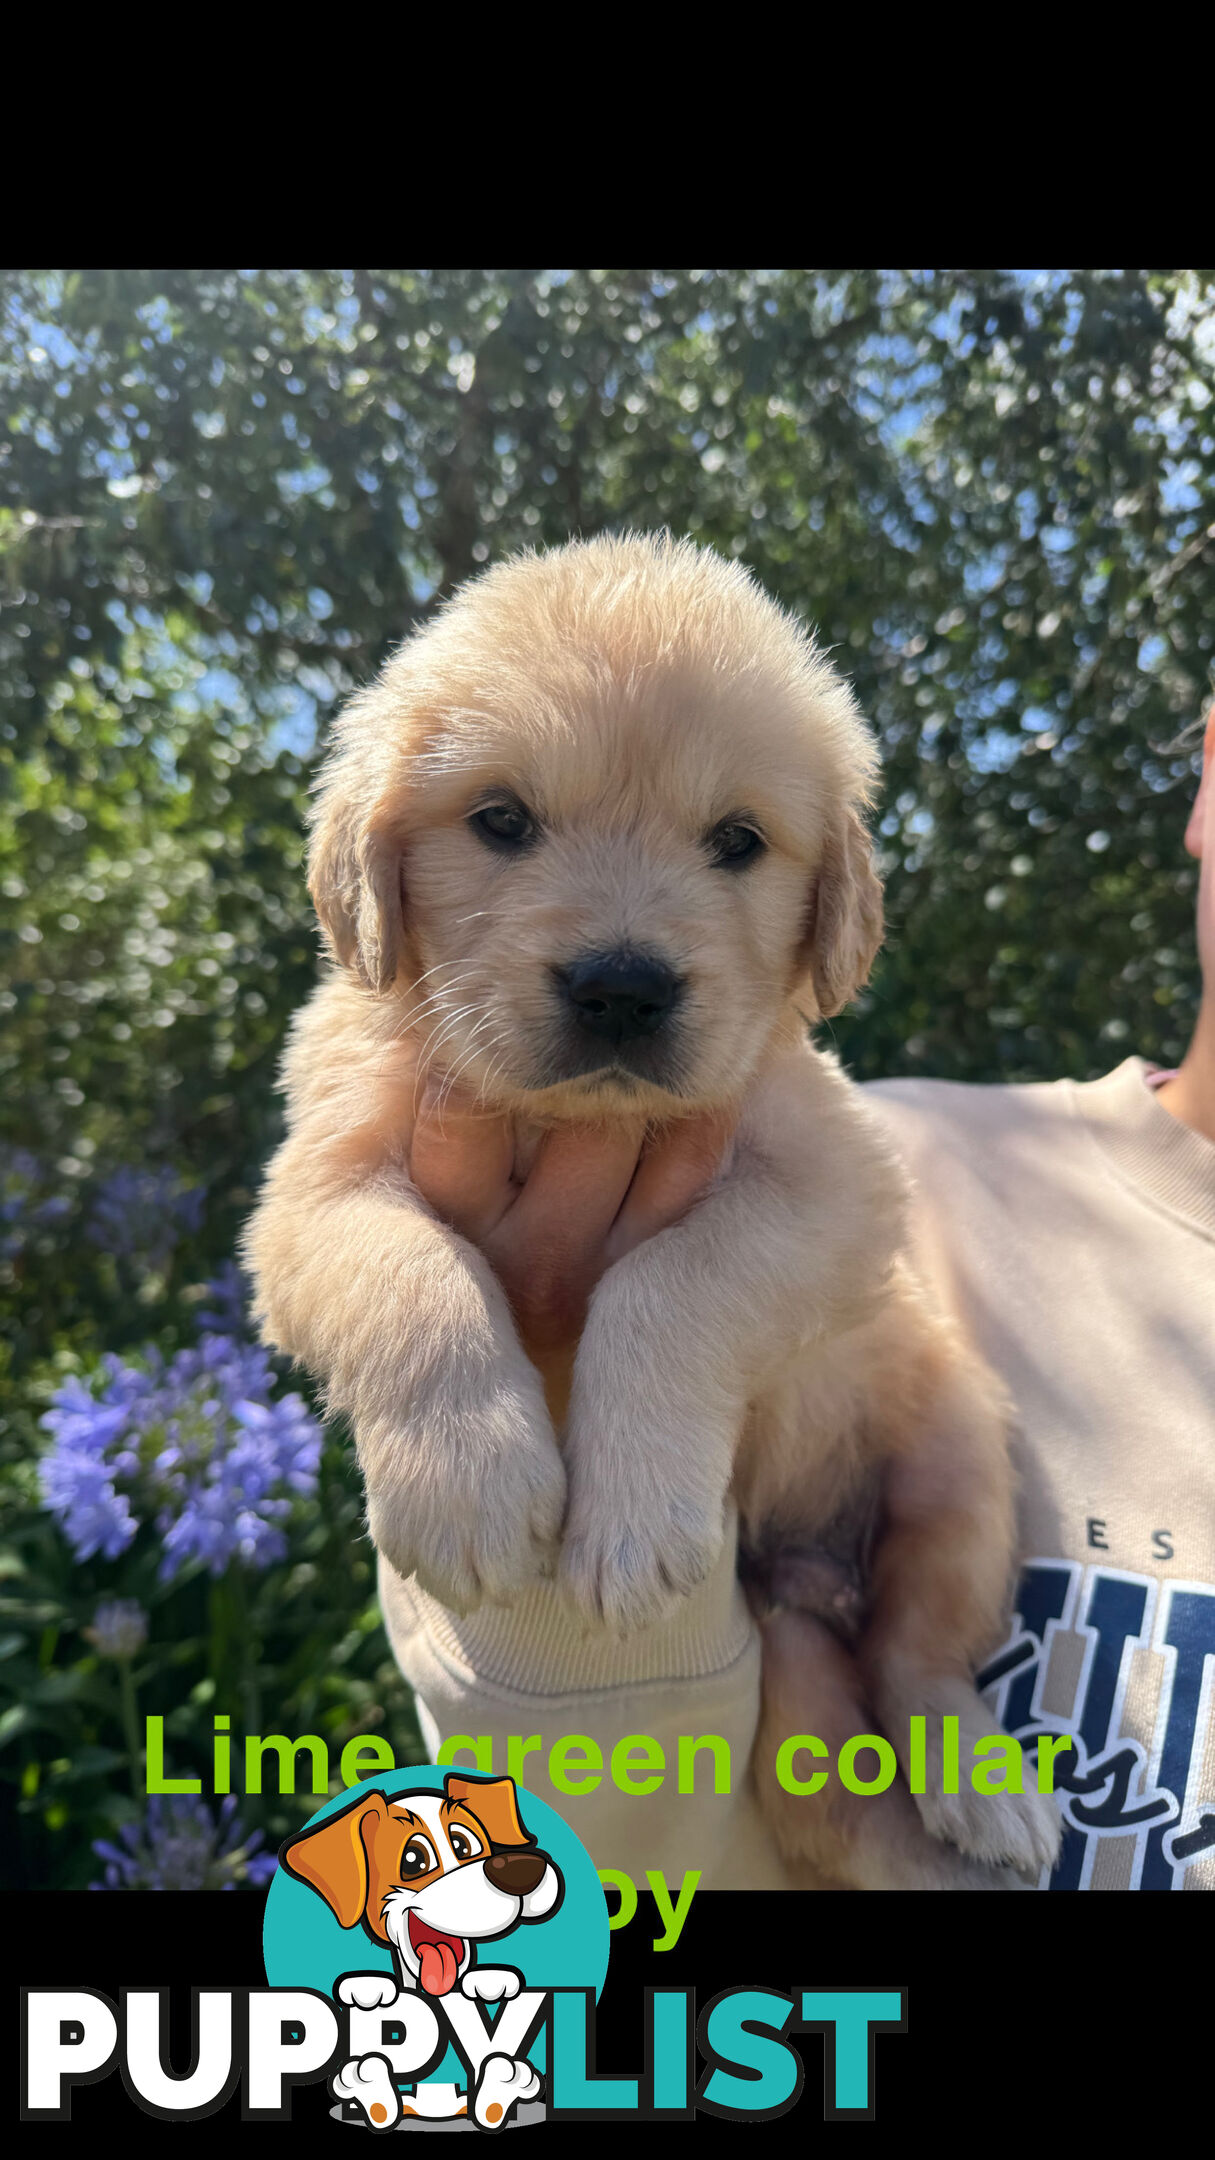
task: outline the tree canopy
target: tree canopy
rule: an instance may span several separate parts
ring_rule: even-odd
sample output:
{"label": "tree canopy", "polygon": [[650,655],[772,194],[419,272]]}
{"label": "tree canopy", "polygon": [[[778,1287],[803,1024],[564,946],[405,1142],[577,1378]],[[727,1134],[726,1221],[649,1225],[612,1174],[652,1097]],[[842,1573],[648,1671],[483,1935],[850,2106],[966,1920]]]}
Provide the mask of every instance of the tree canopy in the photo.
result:
{"label": "tree canopy", "polygon": [[1170,1061],[1183,1047],[1195,1008],[1191,874],[1179,844],[1193,759],[1175,740],[1205,694],[1212,656],[1212,279],[1191,273],[797,271],[97,272],[6,275],[0,365],[0,879],[4,909],[3,1119],[55,1264],[53,1285],[24,1253],[22,1348],[92,1313],[86,1236],[64,1269],[64,1224],[83,1224],[101,1182],[136,1162],[208,1188],[207,1238],[225,1252],[275,1130],[274,1065],[285,1024],[312,979],[315,940],[301,873],[301,823],[310,769],[333,708],[453,586],[501,552],[613,527],[667,526],[739,556],[836,651],[881,735],[887,784],[879,821],[891,932],[870,993],[835,1031],[852,1069],[986,1079],[1093,1074],[1130,1048]]}

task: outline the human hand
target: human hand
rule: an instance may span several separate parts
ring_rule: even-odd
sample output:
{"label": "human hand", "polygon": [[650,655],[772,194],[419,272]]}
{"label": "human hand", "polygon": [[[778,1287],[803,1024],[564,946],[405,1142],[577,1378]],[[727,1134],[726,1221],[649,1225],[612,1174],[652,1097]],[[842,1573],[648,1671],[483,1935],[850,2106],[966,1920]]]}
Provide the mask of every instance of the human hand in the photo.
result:
{"label": "human hand", "polygon": [[506,1293],[526,1349],[547,1356],[574,1347],[581,1331],[591,1293],[603,1272],[636,1246],[681,1217],[712,1179],[728,1147],[735,1121],[734,1113],[718,1112],[689,1115],[654,1135],[642,1127],[567,1124],[545,1132],[525,1176],[517,1176],[514,1133],[509,1121],[454,1095],[441,1100],[437,1081],[423,1093],[411,1145],[410,1172],[413,1184],[439,1217],[483,1251]]}

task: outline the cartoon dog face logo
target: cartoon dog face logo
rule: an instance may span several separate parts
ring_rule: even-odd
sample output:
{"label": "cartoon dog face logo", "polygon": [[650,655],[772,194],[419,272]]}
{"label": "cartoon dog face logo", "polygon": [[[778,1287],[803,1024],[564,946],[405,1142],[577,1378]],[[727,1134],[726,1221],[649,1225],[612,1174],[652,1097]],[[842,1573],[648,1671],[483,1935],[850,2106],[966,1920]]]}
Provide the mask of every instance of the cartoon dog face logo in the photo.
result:
{"label": "cartoon dog face logo", "polygon": [[558,1909],[564,1891],[559,1871],[525,1828],[519,1814],[515,1784],[511,1778],[476,1779],[449,1772],[442,1792],[425,1790],[389,1795],[374,1790],[289,1843],[281,1855],[286,1871],[322,1896],[344,1929],[360,1923],[367,1934],[393,1951],[401,1985],[442,1997],[461,1982],[474,1962],[475,1944],[505,1935],[521,1923],[546,1919]]}

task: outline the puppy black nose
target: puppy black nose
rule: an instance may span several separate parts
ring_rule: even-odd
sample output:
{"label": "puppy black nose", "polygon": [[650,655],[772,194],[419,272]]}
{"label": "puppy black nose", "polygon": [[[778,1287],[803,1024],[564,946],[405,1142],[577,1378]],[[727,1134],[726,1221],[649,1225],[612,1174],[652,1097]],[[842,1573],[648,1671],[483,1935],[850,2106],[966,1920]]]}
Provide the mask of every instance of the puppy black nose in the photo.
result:
{"label": "puppy black nose", "polygon": [[673,1009],[683,985],[665,962],[623,951],[590,956],[557,971],[558,980],[581,1028],[612,1043],[621,1044],[655,1034]]}
{"label": "puppy black nose", "polygon": [[547,1857],[541,1853],[529,1851],[505,1851],[492,1854],[484,1863],[486,1874],[494,1887],[512,1895],[523,1897],[538,1887],[543,1877],[547,1863]]}

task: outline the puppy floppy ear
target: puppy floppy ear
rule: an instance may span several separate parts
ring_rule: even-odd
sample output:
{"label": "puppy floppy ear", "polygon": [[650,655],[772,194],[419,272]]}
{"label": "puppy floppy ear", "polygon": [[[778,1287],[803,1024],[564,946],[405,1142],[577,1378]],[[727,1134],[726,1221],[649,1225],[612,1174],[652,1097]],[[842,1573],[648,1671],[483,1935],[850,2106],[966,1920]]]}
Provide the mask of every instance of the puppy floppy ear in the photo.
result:
{"label": "puppy floppy ear", "polygon": [[383,809],[369,813],[350,777],[339,768],[325,789],[314,818],[309,855],[308,884],[319,921],[335,957],[377,993],[389,989],[395,980],[404,942],[404,907],[399,826]]}
{"label": "puppy floppy ear", "polygon": [[858,814],[849,807],[829,827],[812,893],[808,923],[798,960],[798,978],[810,977],[819,1014],[825,1018],[838,1014],[866,982],[882,939],[884,926],[882,892],[874,867],[871,840]]}
{"label": "puppy floppy ear", "polygon": [[283,1849],[282,1860],[287,1872],[308,1884],[325,1900],[343,1928],[350,1928],[365,1916],[370,1880],[370,1867],[367,1841],[389,1817],[384,1794],[375,1791],[296,1839]]}
{"label": "puppy floppy ear", "polygon": [[444,1781],[448,1800],[461,1802],[484,1828],[495,1848],[504,1846],[529,1847],[537,1842],[526,1830],[519,1815],[514,1779],[504,1778],[482,1781],[451,1775]]}

